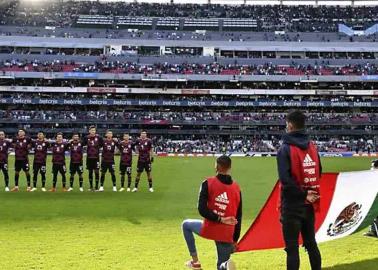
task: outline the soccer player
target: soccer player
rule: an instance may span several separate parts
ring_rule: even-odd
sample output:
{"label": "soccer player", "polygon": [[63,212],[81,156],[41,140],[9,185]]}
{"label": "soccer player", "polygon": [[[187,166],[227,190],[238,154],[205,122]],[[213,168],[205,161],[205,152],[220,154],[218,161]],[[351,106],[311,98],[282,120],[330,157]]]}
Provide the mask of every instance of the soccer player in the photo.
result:
{"label": "soccer player", "polygon": [[56,188],[57,180],[58,173],[60,173],[62,177],[62,191],[65,192],[67,191],[66,186],[66,168],[65,157],[65,153],[68,148],[66,143],[63,140],[63,134],[61,133],[57,133],[56,139],[55,143],[52,144],[52,156],[53,154],[52,160],[53,168],[52,166],[53,178],[53,186],[50,190],[50,192],[56,192]]}
{"label": "soccer player", "polygon": [[125,133],[123,136],[123,141],[118,144],[118,146],[120,153],[121,157],[120,158],[120,166],[119,166],[121,177],[121,187],[120,192],[124,191],[125,177],[126,172],[127,174],[128,179],[127,192],[131,192],[131,183],[132,177],[131,179],[132,167],[132,155],[134,148],[133,142],[130,139],[130,138],[129,134]]}
{"label": "soccer player", "polygon": [[112,179],[113,189],[114,192],[117,192],[116,182],[115,169],[115,164],[114,160],[115,150],[117,148],[118,144],[117,140],[113,139],[113,135],[112,131],[108,130],[106,133],[106,138],[103,142],[102,152],[101,171],[101,183],[99,191],[104,191],[104,184],[106,172],[109,170]]}
{"label": "soccer player", "polygon": [[19,175],[21,170],[23,170],[24,171],[27,178],[27,191],[30,192],[31,190],[31,179],[29,171],[29,164],[28,157],[31,140],[29,137],[27,137],[24,129],[19,129],[18,133],[16,138],[13,138],[13,141],[12,141],[15,152],[15,187],[10,191],[14,192],[18,192],[19,190]]}
{"label": "soccer player", "polygon": [[153,151],[152,142],[151,140],[147,138],[147,133],[146,131],[142,131],[140,137],[136,142],[136,148],[138,153],[137,174],[135,182],[135,186],[132,192],[136,192],[138,191],[138,187],[141,175],[144,170],[146,171],[149,185],[149,190],[150,192],[154,192],[151,171],[151,165],[153,162]]}
{"label": "soccer player", "polygon": [[73,136],[68,145],[68,147],[70,151],[70,186],[68,190],[69,192],[73,190],[74,178],[75,174],[77,173],[79,177],[79,188],[80,192],[83,192],[83,144],[80,139],[80,137],[78,133],[74,133]]}
{"label": "soccer player", "polygon": [[42,191],[45,192],[46,190],[45,186],[46,182],[46,164],[47,152],[50,147],[50,143],[45,139],[45,135],[41,130],[37,135],[37,139],[32,141],[31,145],[34,150],[33,172],[33,187],[31,191],[33,192],[37,190],[37,185],[38,173],[42,174],[41,175],[42,181]]}
{"label": "soccer player", "polygon": [[92,126],[89,129],[89,135],[87,135],[83,143],[86,145],[87,149],[87,153],[86,166],[89,173],[89,175],[90,191],[94,191],[93,186],[93,173],[95,174],[96,182],[96,190],[98,189],[99,179],[99,171],[100,159],[99,155],[101,146],[102,147],[103,143],[103,139],[97,134],[96,133],[96,127]]}
{"label": "soccer player", "polygon": [[300,233],[303,239],[304,245],[308,253],[312,270],[321,270],[321,255],[315,237],[315,211],[319,211],[320,185],[320,178],[322,170],[320,159],[315,144],[309,138],[305,131],[305,126],[306,116],[300,111],[293,111],[287,115],[286,120],[287,128],[287,132],[283,137],[283,144],[278,152],[277,159],[278,171],[281,188],[281,205],[280,205],[282,230],[286,248],[287,258],[286,262],[288,270],[299,270],[300,260],[298,242]]}
{"label": "soccer player", "polygon": [[9,148],[11,147],[11,143],[10,141],[6,139],[4,131],[0,131],[0,170],[3,172],[5,184],[5,191],[8,192],[10,191],[9,187],[9,183],[8,164],[8,158]]}
{"label": "soccer player", "polygon": [[242,203],[240,187],[232,178],[230,174],[231,166],[231,159],[224,155],[217,158],[216,165],[217,175],[207,179],[202,183],[198,203],[198,211],[205,221],[189,219],[183,222],[182,227],[184,236],[190,255],[193,258],[185,264],[191,269],[201,269],[201,264],[198,257],[193,233],[210,240],[214,240],[216,245],[218,254],[217,267],[218,270],[229,269],[235,269],[235,265],[230,259],[240,235],[242,214]]}

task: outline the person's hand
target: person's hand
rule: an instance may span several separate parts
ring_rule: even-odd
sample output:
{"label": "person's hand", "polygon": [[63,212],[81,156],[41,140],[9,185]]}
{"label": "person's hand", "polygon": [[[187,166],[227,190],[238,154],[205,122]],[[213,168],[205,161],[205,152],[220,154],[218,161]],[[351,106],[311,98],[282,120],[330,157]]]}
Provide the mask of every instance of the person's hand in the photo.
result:
{"label": "person's hand", "polygon": [[320,197],[316,191],[310,190],[309,190],[307,195],[306,200],[311,203],[313,203],[319,199]]}
{"label": "person's hand", "polygon": [[237,250],[237,242],[234,242],[233,245],[232,253],[235,253]]}
{"label": "person's hand", "polygon": [[232,216],[228,216],[230,217],[221,217],[221,223],[228,225],[232,225],[232,226],[237,224],[238,222],[236,218]]}

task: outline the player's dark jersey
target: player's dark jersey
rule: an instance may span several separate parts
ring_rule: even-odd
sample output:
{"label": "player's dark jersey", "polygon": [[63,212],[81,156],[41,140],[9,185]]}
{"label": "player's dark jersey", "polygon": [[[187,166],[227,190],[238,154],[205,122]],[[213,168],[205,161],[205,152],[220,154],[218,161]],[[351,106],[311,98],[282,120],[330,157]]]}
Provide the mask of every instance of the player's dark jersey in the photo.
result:
{"label": "player's dark jersey", "polygon": [[53,155],[52,159],[52,163],[58,165],[64,165],[65,163],[65,152],[67,149],[67,144],[63,143],[59,143],[55,142],[52,147],[52,155]]}
{"label": "player's dark jersey", "polygon": [[27,161],[28,159],[29,149],[30,143],[31,145],[31,140],[29,137],[25,137],[21,138],[17,137],[18,138],[14,138],[13,141],[15,152],[15,158],[16,160]]}
{"label": "player's dark jersey", "polygon": [[90,159],[99,159],[100,148],[101,148],[103,144],[103,140],[100,136],[96,135],[92,137],[93,136],[87,135],[84,141],[84,142],[87,147],[87,158]]}
{"label": "player's dark jersey", "polygon": [[70,162],[74,164],[82,164],[83,162],[83,146],[82,142],[78,141],[73,141],[69,143],[70,155],[71,159]]}
{"label": "player's dark jersey", "polygon": [[110,140],[105,139],[103,142],[102,161],[104,163],[114,163],[114,158],[115,150],[118,144],[118,142],[114,140]]}
{"label": "player's dark jersey", "polygon": [[41,140],[43,141],[36,139],[38,140],[33,140],[31,144],[34,149],[34,164],[42,164],[42,165],[46,164],[47,153],[49,146],[50,148],[50,143],[44,140]]}
{"label": "player's dark jersey", "polygon": [[142,140],[143,139],[138,139],[136,142],[136,149],[137,149],[139,154],[138,161],[138,162],[142,162],[146,163],[150,162],[150,152],[152,148],[152,142],[150,139],[146,139]]}
{"label": "player's dark jersey", "polygon": [[121,157],[120,159],[120,163],[124,165],[129,165],[129,167],[132,163],[132,153],[134,149],[134,145],[132,141],[129,140],[127,143],[124,141],[123,140],[120,144],[119,142],[118,148],[120,152]]}
{"label": "player's dark jersey", "polygon": [[8,152],[11,145],[11,142],[7,140],[0,140],[0,164],[7,164],[8,160]]}

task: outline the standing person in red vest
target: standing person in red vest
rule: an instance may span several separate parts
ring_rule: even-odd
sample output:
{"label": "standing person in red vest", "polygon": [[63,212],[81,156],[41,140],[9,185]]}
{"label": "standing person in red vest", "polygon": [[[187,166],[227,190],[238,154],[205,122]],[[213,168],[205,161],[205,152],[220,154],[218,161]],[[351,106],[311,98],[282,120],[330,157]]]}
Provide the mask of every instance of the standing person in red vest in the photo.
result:
{"label": "standing person in red vest", "polygon": [[214,240],[216,245],[218,257],[217,262],[217,270],[235,269],[235,265],[230,259],[240,235],[242,214],[242,205],[241,192],[238,184],[234,181],[230,175],[231,165],[231,159],[227,156],[220,156],[216,162],[216,167],[217,175],[206,179],[201,186],[198,204],[198,209],[200,214],[205,220],[185,220],[182,225],[183,233],[192,259],[185,264],[188,268],[197,270],[202,269],[198,257],[193,233],[207,239]]}
{"label": "standing person in red vest", "polygon": [[308,253],[312,270],[321,270],[321,255],[315,237],[315,211],[319,211],[320,192],[319,194],[320,182],[319,182],[322,169],[320,159],[315,144],[309,138],[305,131],[305,126],[306,116],[300,111],[293,111],[286,116],[287,132],[283,137],[283,144],[279,150],[277,156],[278,171],[281,187],[281,217],[282,229],[286,247],[285,250],[287,254],[287,270],[298,270],[300,265],[298,237],[301,233],[304,245]]}

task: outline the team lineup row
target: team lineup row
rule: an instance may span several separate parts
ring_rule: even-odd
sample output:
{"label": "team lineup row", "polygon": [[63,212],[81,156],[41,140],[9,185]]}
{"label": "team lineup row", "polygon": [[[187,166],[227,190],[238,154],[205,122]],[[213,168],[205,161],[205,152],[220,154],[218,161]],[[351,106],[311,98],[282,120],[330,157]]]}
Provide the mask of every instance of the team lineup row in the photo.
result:
{"label": "team lineup row", "polygon": [[[58,133],[55,140],[47,140],[43,132],[38,132],[36,140],[26,136],[25,130],[20,129],[16,137],[12,139],[7,139],[4,132],[0,130],[0,169],[3,173],[5,182],[5,191],[11,191],[15,192],[19,191],[19,180],[20,172],[24,170],[27,181],[27,192],[33,192],[37,190],[37,181],[40,173],[42,181],[42,191],[46,191],[46,163],[48,150],[51,149],[52,155],[52,165],[53,183],[52,188],[48,191],[56,192],[58,174],[61,174],[63,191],[73,191],[74,178],[77,173],[79,180],[79,190],[83,193],[83,155],[85,148],[87,153],[86,162],[86,166],[89,176],[89,191],[104,191],[105,174],[109,171],[112,179],[113,191],[128,191],[137,192],[140,179],[142,172],[146,170],[150,193],[154,191],[152,183],[151,166],[153,159],[152,141],[147,138],[147,133],[142,131],[139,138],[134,141],[131,140],[128,133],[123,135],[123,140],[119,140],[113,137],[112,131],[108,130],[104,139],[96,133],[96,127],[92,126],[89,129],[89,134],[81,139],[79,133],[74,133],[71,140],[64,140],[62,133]],[[13,148],[15,153],[15,184],[13,189],[9,189],[8,157],[10,148]],[[114,156],[117,148],[120,154],[120,160],[119,165],[121,181],[121,188],[117,190],[116,181]],[[138,153],[137,172],[134,188],[131,191],[131,186],[132,158],[133,152]],[[29,172],[29,151],[34,148],[33,173],[33,184],[31,187],[31,176]],[[70,176],[68,189],[66,186],[66,159],[65,157],[68,150],[70,154],[70,161],[69,172]],[[127,189],[125,189],[125,174],[128,178]],[[102,148],[101,163],[100,160],[100,154]]]}

